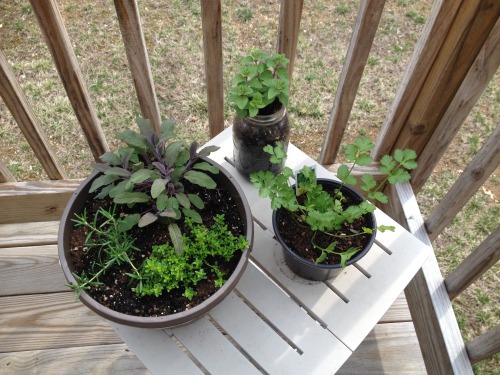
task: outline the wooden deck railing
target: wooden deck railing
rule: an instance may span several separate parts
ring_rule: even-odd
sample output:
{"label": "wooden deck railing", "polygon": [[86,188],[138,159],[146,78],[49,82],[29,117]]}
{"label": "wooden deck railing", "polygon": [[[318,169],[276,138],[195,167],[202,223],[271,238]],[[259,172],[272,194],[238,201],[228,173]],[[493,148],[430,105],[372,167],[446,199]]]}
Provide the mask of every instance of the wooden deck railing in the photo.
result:
{"label": "wooden deck railing", "polygon": [[[378,138],[373,154],[375,158],[397,148],[410,147],[419,153],[419,168],[414,171],[412,183],[400,185],[389,192],[398,203],[386,208],[429,247],[500,163],[500,124],[496,128],[448,193],[424,221],[413,194],[421,189],[500,64],[500,2],[495,0],[473,1],[444,1],[436,0]],[[499,260],[500,229],[498,228],[444,281],[435,258],[429,260],[409,286],[406,293],[429,373],[472,373],[470,365],[500,351],[500,328],[496,327],[465,346],[461,337],[450,301]],[[72,106],[94,157],[98,158],[108,147],[69,38],[55,0],[41,1],[31,0],[31,4]],[[342,72],[319,159],[321,163],[332,168],[343,137],[384,6],[384,0],[362,0]],[[143,117],[149,118],[156,128],[160,123],[159,108],[136,1],[114,0],[130,70]],[[201,0],[201,8],[210,136],[214,136],[224,129],[224,102],[222,60],[221,0]],[[65,180],[66,174],[46,141],[41,127],[4,56],[0,49],[0,94],[50,180]],[[38,185],[53,186],[56,194],[69,194],[76,184],[67,182],[13,183],[15,179],[6,166],[0,162],[0,182],[5,183],[0,198],[0,204],[5,215],[0,219],[0,223],[57,220],[61,207],[46,207],[42,196],[31,200],[30,212],[16,210],[16,199],[23,199],[36,193]],[[289,70],[293,72],[303,1],[282,0],[276,48],[291,59]]]}

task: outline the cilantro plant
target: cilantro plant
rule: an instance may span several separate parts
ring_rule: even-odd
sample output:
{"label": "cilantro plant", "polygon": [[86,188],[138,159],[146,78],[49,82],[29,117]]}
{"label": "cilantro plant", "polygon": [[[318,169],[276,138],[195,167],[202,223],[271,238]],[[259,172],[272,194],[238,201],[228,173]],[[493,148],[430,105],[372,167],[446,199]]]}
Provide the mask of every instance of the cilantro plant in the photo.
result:
{"label": "cilantro plant", "polygon": [[136,293],[142,295],[151,295],[160,296],[164,291],[168,292],[177,288],[183,288],[185,297],[191,300],[196,294],[194,288],[199,282],[208,278],[207,271],[214,273],[216,277],[215,285],[218,289],[223,286],[226,280],[226,274],[218,268],[218,261],[222,259],[229,261],[237,251],[242,251],[248,247],[248,240],[242,235],[236,237],[228,229],[224,221],[224,215],[215,215],[214,224],[209,228],[198,224],[194,224],[192,218],[186,218],[185,222],[189,230],[183,236],[185,251],[179,256],[169,243],[153,247],[152,253],[144,262],[140,268],[140,275],[130,275],[134,278],[138,278],[142,289],[136,288]]}
{"label": "cilantro plant", "polygon": [[[347,261],[361,249],[353,247],[341,253],[335,250],[339,239],[373,233],[371,228],[363,228],[359,232],[348,235],[334,233],[342,228],[343,223],[351,223],[362,216],[375,210],[375,205],[366,200],[356,205],[344,206],[345,198],[341,190],[344,185],[357,185],[357,179],[351,174],[356,165],[363,166],[370,165],[373,161],[370,155],[373,145],[369,138],[362,137],[346,147],[346,159],[352,166],[344,165],[338,168],[337,176],[341,181],[341,185],[332,196],[317,182],[315,171],[305,165],[300,172],[297,190],[293,188],[290,182],[293,172],[289,167],[285,167],[280,174],[275,175],[269,171],[258,171],[249,176],[254,186],[259,189],[259,195],[264,198],[268,196],[271,200],[271,209],[276,210],[282,208],[291,212],[296,220],[303,225],[309,227],[314,233],[321,232],[333,238],[331,244],[324,248],[313,242],[313,247],[319,252],[315,263],[322,263],[330,253],[340,255],[342,268],[346,265]],[[417,167],[416,154],[412,149],[405,150],[396,150],[393,156],[386,155],[380,161],[379,171],[386,175],[385,179],[377,184],[373,176],[366,173],[361,178],[362,183],[360,188],[367,193],[368,199],[387,204],[388,198],[383,192],[383,187],[388,183],[393,184],[407,181],[411,178],[408,171]],[[264,147],[265,151],[271,155],[271,162],[280,163],[286,156],[280,143],[275,146],[268,145]],[[381,225],[377,229],[382,232],[386,230],[394,230],[394,227]],[[304,195],[304,199],[299,200],[297,195]]]}
{"label": "cilantro plant", "polygon": [[218,168],[204,161],[199,161],[198,155],[206,156],[219,147],[209,146],[198,152],[196,142],[189,145],[182,141],[174,140],[174,122],[168,119],[162,123],[159,136],[154,132],[149,120],[138,118],[139,133],[128,129],[117,136],[126,144],[115,152],[107,152],[100,157],[102,163],[94,163],[94,169],[103,173],[91,185],[90,192],[98,192],[97,198],[111,197],[116,204],[125,204],[132,207],[137,204],[144,204],[148,207],[139,214],[132,217],[140,228],[159,220],[164,220],[177,253],[183,252],[182,234],[176,221],[186,216],[197,223],[203,222],[198,211],[204,207],[203,201],[196,195],[185,191],[184,182],[188,181],[207,189],[216,188],[216,183],[209,174],[218,174]]}
{"label": "cilantro plant", "polygon": [[230,88],[228,100],[240,118],[256,116],[259,110],[271,104],[277,99],[284,105],[288,105],[289,91],[289,75],[286,67],[289,61],[283,54],[274,53],[270,54],[259,50],[253,50],[250,54],[242,59],[241,64],[238,68],[238,72],[232,81],[232,87]]}

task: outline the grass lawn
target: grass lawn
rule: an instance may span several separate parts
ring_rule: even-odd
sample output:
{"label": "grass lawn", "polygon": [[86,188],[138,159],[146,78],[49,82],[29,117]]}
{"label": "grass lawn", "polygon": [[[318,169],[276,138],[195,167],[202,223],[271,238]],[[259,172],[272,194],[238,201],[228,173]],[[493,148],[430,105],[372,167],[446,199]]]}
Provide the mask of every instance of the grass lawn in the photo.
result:
{"label": "grass lawn", "polygon": [[[176,119],[181,136],[202,143],[208,139],[207,110],[199,0],[141,0],[139,5],[161,113],[164,117]],[[326,1],[305,1],[301,24],[289,108],[292,121],[292,142],[313,157],[318,157],[359,3],[353,0]],[[92,158],[47,49],[28,0],[0,1],[0,45],[32,106],[58,158],[71,178],[82,178],[90,172],[89,165]],[[57,0],[105,135],[112,149],[116,146],[114,133],[134,125],[134,118],[140,113],[127,63],[113,4],[109,1],[94,0],[90,1]],[[393,0],[387,2],[350,119],[346,143],[360,133],[376,138],[405,70],[431,6],[431,0]],[[479,149],[500,119],[500,75],[498,71],[418,198],[424,214],[428,214],[452,184],[466,164]],[[223,0],[224,78],[226,89],[241,56],[251,49],[258,48],[271,51],[275,48],[279,5],[279,0]],[[500,172],[495,173],[464,208],[454,221],[435,242],[435,248],[445,275],[472,251],[500,222]],[[500,323],[500,268],[498,264],[453,302],[466,341]],[[0,159],[19,180],[46,179],[45,174],[4,104],[0,100]],[[500,373],[500,358],[499,354],[475,366],[476,374]],[[227,127],[231,123],[232,113],[226,106],[225,117]]]}

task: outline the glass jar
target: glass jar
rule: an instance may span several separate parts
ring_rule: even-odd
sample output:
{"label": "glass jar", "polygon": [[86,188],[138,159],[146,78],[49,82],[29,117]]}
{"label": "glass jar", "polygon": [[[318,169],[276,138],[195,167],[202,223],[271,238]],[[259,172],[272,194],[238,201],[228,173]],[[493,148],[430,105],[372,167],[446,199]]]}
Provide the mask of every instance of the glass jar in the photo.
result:
{"label": "glass jar", "polygon": [[284,162],[280,165],[270,163],[270,155],[263,150],[264,146],[269,145],[276,146],[276,142],[281,141],[285,152],[287,151],[288,144],[290,136],[290,127],[288,115],[285,106],[283,104],[277,111],[268,115],[257,115],[253,117],[240,118],[236,115],[233,121],[233,154],[235,166],[240,173],[248,177],[252,173],[261,170],[265,171],[269,170],[276,174],[282,171]]}

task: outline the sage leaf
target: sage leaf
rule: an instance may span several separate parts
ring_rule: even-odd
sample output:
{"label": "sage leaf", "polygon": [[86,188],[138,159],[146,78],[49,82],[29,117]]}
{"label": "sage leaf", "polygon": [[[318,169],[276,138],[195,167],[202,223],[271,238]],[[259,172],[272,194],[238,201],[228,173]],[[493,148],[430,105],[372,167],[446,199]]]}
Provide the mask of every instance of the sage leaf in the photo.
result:
{"label": "sage leaf", "polygon": [[217,186],[215,182],[211,177],[206,174],[205,173],[193,170],[189,170],[184,174],[184,178],[192,183],[208,189],[213,189]]}
{"label": "sage leaf", "polygon": [[215,174],[219,173],[219,169],[216,167],[206,162],[200,162],[198,163],[194,164],[192,168],[198,170],[206,171]]}
{"label": "sage leaf", "polygon": [[169,234],[176,253],[179,256],[183,253],[184,249],[184,244],[182,236],[180,229],[177,224],[173,223],[170,223],[168,227]]}
{"label": "sage leaf", "polygon": [[90,188],[89,192],[91,193],[95,191],[101,187],[112,183],[118,179],[120,177],[113,175],[101,175],[94,180]]}
{"label": "sage leaf", "polygon": [[114,202],[118,204],[127,204],[140,203],[144,203],[148,202],[150,198],[147,194],[139,192],[123,192],[119,194],[114,198]]}
{"label": "sage leaf", "polygon": [[144,227],[154,222],[158,219],[158,216],[150,212],[146,212],[142,217],[141,216],[137,226],[142,227]]}
{"label": "sage leaf", "polygon": [[151,197],[155,199],[159,197],[159,196],[166,188],[165,183],[163,179],[155,179],[151,187]]}

